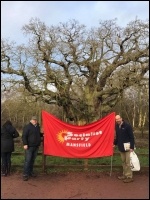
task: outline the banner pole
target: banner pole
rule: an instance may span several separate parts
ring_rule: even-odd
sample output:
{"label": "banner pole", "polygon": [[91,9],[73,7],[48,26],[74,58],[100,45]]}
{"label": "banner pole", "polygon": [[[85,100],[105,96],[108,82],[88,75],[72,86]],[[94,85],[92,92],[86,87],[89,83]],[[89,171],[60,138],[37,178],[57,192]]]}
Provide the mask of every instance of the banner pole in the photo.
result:
{"label": "banner pole", "polygon": [[111,164],[110,173],[110,177],[112,173],[112,162],[113,158],[112,160],[113,156],[112,154],[111,159]]}

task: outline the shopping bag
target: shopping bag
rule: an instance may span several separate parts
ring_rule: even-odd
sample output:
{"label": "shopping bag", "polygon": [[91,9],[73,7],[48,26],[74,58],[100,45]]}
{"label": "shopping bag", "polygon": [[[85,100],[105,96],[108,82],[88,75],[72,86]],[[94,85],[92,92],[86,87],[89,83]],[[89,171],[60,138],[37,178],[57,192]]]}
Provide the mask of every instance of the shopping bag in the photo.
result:
{"label": "shopping bag", "polygon": [[130,153],[130,160],[131,170],[134,171],[139,171],[140,169],[140,163],[138,158],[135,152],[133,151],[131,152]]}

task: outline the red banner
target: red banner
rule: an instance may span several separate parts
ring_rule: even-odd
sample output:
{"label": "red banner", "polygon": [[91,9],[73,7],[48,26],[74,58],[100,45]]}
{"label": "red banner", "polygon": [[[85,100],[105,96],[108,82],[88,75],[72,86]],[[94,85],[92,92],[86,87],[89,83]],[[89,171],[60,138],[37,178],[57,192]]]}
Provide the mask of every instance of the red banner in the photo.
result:
{"label": "red banner", "polygon": [[114,112],[99,120],[90,124],[81,126],[78,126],[66,123],[62,121],[50,114],[45,111],[42,111],[42,118],[44,133],[44,154],[47,155],[72,158],[91,158],[109,156],[113,155],[114,129],[115,131],[115,114]]}

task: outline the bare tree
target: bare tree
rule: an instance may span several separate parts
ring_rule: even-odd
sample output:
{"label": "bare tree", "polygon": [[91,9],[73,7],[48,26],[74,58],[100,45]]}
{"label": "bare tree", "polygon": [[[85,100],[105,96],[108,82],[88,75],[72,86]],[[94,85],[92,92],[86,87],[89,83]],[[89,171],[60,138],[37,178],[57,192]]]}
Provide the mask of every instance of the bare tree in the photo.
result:
{"label": "bare tree", "polygon": [[24,34],[31,34],[30,40],[27,46],[16,46],[2,39],[1,50],[1,66],[2,78],[5,90],[9,87],[16,85],[24,86],[37,101],[39,100],[48,103],[54,102],[63,109],[65,117],[77,121],[83,118],[87,122],[93,121],[111,111],[116,104],[123,91],[133,85],[138,85],[148,71],[148,56],[149,45],[148,41],[149,31],[149,23],[139,20],[132,21],[124,28],[118,27],[115,20],[101,21],[98,28],[87,30],[84,25],[80,25],[76,20],[71,20],[66,23],[61,23],[57,26],[48,27],[38,19],[31,19],[29,23],[23,27]]}
{"label": "bare tree", "polygon": [[30,121],[31,116],[36,115],[38,118],[39,123],[42,124],[41,116],[41,112],[42,110],[46,110],[51,113],[56,115],[60,118],[63,117],[59,114],[61,113],[61,109],[58,107],[52,104],[47,104],[41,101],[35,101],[35,99],[33,96],[32,97],[28,91],[20,87],[21,88],[10,90],[12,91],[3,93],[1,105],[1,120],[2,124],[7,120],[11,120],[16,127],[16,128],[21,129],[22,129],[24,125]]}
{"label": "bare tree", "polygon": [[148,79],[146,79],[140,83],[138,86],[133,86],[127,89],[124,95],[124,98],[122,104],[122,109],[126,115],[131,124],[132,124],[133,128],[143,130],[141,129],[147,128],[149,123],[148,124],[149,111],[148,106],[149,108],[149,96],[148,98],[149,90]]}

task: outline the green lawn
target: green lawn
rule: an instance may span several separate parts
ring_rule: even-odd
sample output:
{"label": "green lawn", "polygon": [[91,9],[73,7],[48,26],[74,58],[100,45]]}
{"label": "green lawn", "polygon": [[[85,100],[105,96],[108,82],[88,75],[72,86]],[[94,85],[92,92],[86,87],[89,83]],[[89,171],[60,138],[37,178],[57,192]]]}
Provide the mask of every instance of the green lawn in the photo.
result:
{"label": "green lawn", "polygon": [[[84,169],[84,167],[85,159],[84,159],[64,158],[52,156],[46,156],[46,165],[50,165],[53,167],[46,167],[51,171],[57,171],[66,169],[70,166],[68,165],[72,165],[74,166],[72,170]],[[116,154],[112,156],[114,157],[110,157],[92,158],[88,159],[88,163],[89,167],[91,164],[92,166],[97,165],[111,165],[111,161],[112,163],[112,167],[118,165],[116,166],[121,166],[121,161],[120,154]],[[137,154],[139,158],[141,166],[149,166],[149,155],[140,155],[140,153],[150,154],[149,153],[149,149],[145,148],[137,148],[135,151]],[[23,168],[24,160],[24,155],[18,155],[12,154],[12,166],[14,165],[18,165],[22,168]],[[39,165],[41,166],[40,168],[42,169],[42,163],[43,157],[42,155],[38,155],[35,162],[35,165]],[[15,144],[15,153],[20,152],[24,153],[23,146],[22,148],[21,144],[17,144],[16,146]],[[107,168],[101,167],[99,167],[105,171],[106,169]],[[42,148],[41,146],[39,152],[42,152]],[[62,168],[61,167],[62,165],[66,166]],[[118,152],[116,148],[115,152]],[[107,167],[109,171],[109,169],[111,168]],[[95,170],[98,170],[96,167]],[[60,164],[60,168],[59,166]]]}

